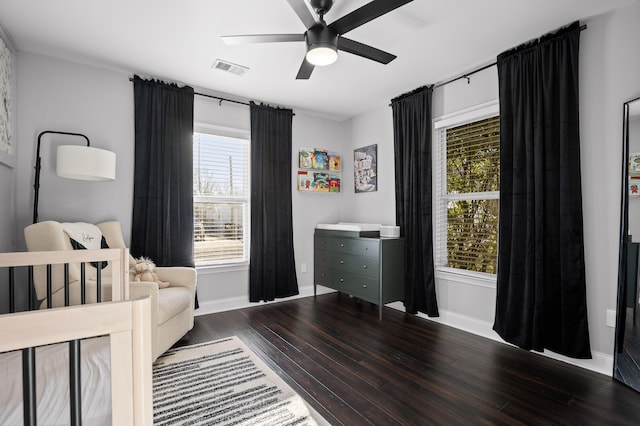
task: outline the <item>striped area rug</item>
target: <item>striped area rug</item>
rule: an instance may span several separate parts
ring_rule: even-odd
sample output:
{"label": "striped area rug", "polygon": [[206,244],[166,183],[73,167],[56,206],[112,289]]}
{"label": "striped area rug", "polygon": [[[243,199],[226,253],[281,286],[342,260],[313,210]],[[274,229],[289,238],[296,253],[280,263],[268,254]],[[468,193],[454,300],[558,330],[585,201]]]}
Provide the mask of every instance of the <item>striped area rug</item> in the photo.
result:
{"label": "striped area rug", "polygon": [[329,425],[326,421],[306,403],[238,338],[234,337],[170,350],[158,359],[153,367],[153,404],[155,425],[276,425]]}

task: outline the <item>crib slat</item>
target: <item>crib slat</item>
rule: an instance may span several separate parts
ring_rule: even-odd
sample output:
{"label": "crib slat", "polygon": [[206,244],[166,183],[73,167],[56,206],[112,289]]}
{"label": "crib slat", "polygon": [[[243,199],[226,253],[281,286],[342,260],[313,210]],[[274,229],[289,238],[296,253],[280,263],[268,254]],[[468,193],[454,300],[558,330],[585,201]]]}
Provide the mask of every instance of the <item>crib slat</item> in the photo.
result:
{"label": "crib slat", "polygon": [[51,301],[52,295],[52,265],[47,263],[46,268],[46,273],[47,295],[47,308],[51,308],[52,306],[52,299]]}
{"label": "crib slat", "polygon": [[29,303],[28,301],[29,307],[29,311],[34,310],[34,291],[33,270],[33,266],[29,265],[31,266],[28,266],[28,289]]}
{"label": "crib slat", "polygon": [[35,348],[31,347],[22,350],[23,378],[23,422],[25,426],[37,426],[36,384],[35,363]]}
{"label": "crib slat", "polygon": [[69,342],[69,365],[70,401],[70,410],[71,426],[81,426],[82,422],[81,395],[81,344],[80,340],[76,339]]}
{"label": "crib slat", "polygon": [[81,278],[81,303],[82,305],[86,304],[86,264],[87,263],[83,262],[80,264]]}
{"label": "crib slat", "polygon": [[97,293],[97,303],[101,303],[101,270],[98,266],[97,271],[96,281]]}
{"label": "crib slat", "polygon": [[14,273],[14,269],[13,267],[9,267],[9,310],[10,314],[15,312],[15,288]]}
{"label": "crib slat", "polygon": [[69,277],[69,264],[65,263],[64,266],[64,298],[65,306],[69,306],[70,304],[70,300]]}

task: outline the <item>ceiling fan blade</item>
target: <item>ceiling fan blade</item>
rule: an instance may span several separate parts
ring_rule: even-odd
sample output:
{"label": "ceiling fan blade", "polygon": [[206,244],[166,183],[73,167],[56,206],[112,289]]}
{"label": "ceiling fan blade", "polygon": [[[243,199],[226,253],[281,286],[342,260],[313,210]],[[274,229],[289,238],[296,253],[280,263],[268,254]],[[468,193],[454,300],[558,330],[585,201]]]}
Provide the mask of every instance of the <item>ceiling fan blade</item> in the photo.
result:
{"label": "ceiling fan blade", "polygon": [[374,0],[367,4],[335,21],[331,24],[329,26],[341,35],[346,33],[374,19],[410,2],[414,0]]}
{"label": "ceiling fan blade", "polygon": [[309,79],[314,69],[314,65],[308,62],[305,57],[302,63],[298,72],[296,79],[299,79],[304,80]]}
{"label": "ceiling fan blade", "polygon": [[354,54],[362,57],[376,61],[380,63],[387,64],[396,58],[396,56],[384,51],[356,41],[343,37],[339,37],[337,46],[339,50]]}
{"label": "ceiling fan blade", "polygon": [[308,30],[309,29],[316,24],[315,18],[314,17],[309,10],[304,0],[287,0],[289,4]]}
{"label": "ceiling fan blade", "polygon": [[225,44],[230,45],[250,44],[257,43],[293,42],[305,41],[305,34],[256,34],[254,35],[239,35],[221,36],[221,38]]}

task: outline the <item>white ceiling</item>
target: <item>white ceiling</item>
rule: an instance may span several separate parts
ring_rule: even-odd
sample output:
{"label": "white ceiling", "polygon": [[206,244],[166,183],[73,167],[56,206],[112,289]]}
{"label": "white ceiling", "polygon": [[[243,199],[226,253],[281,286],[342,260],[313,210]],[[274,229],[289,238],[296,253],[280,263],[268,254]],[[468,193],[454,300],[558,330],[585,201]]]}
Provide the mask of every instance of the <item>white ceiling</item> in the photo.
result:
{"label": "white ceiling", "polygon": [[[597,15],[637,0],[416,0],[348,33],[348,37],[398,55],[397,59],[385,65],[342,52],[334,65],[316,68],[309,80],[296,80],[295,76],[305,53],[305,43],[288,43],[226,46],[219,35],[285,33],[303,33],[306,29],[285,0],[0,0],[0,25],[11,38],[17,49],[99,65],[131,73],[176,81],[235,97],[306,110],[339,119],[349,118],[388,103],[391,98],[423,85],[439,82],[493,61],[498,53],[576,20]],[[336,0],[333,8],[324,18],[329,23],[365,4],[370,0]],[[217,58],[249,67],[248,73],[241,77],[210,68]]]}

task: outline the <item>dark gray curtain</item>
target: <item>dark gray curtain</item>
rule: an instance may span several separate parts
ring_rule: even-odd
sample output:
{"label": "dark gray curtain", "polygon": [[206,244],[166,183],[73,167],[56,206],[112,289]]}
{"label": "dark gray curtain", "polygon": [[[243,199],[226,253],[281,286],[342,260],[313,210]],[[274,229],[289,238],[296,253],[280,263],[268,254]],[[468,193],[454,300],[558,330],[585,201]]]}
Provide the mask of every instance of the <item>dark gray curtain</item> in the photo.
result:
{"label": "dark gray curtain", "polygon": [[540,351],[547,349],[574,358],[591,358],[587,320],[581,187],[578,84],[579,22],[559,31],[502,54],[498,58],[499,89],[501,124],[499,247],[497,279],[497,301],[494,329],[503,339],[524,349]]}
{"label": "dark gray curtain", "polygon": [[267,301],[299,294],[295,267],[292,220],[292,124],[293,112],[289,109],[274,108],[250,102],[251,124],[251,237],[250,260],[250,302]]}
{"label": "dark gray curtain", "polygon": [[193,159],[192,153],[193,139],[193,104],[194,92],[191,87],[178,88],[176,85],[144,80],[135,75],[134,82],[135,133],[134,193],[131,244],[131,255],[149,257],[159,266],[194,266],[193,251]]}
{"label": "dark gray curtain", "polygon": [[431,109],[432,87],[425,87],[392,100],[394,139],[395,171],[396,221],[405,240],[405,308],[408,313],[422,312],[432,317],[439,316],[436,297],[433,254],[432,203],[432,138]]}

